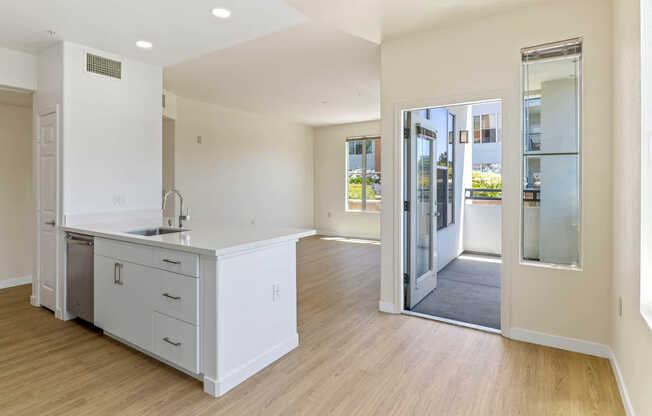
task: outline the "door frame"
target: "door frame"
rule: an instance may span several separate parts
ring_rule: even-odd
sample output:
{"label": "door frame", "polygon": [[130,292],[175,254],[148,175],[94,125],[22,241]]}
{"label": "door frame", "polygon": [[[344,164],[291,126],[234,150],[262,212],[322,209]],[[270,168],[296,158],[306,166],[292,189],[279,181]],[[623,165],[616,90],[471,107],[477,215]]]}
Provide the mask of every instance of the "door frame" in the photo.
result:
{"label": "door frame", "polygon": [[56,208],[55,219],[56,223],[55,234],[56,247],[55,262],[56,266],[55,277],[55,316],[60,319],[66,319],[65,304],[65,284],[60,277],[65,274],[64,263],[63,237],[58,228],[62,225],[62,188],[61,184],[63,175],[62,170],[62,125],[60,105],[39,107],[35,105],[33,115],[34,119],[33,124],[33,165],[32,169],[33,180],[34,213],[35,235],[35,250],[32,281],[32,294],[30,298],[30,303],[35,306],[40,307],[40,263],[41,251],[39,235],[40,231],[40,216],[39,212],[40,202],[40,147],[41,139],[40,130],[42,117],[52,114],[56,114],[56,191]]}
{"label": "door frame", "polygon": [[[509,229],[510,223],[505,220],[505,205],[519,204],[518,197],[520,193],[520,179],[504,181],[506,176],[514,173],[512,167],[519,155],[520,134],[513,135],[503,127],[509,124],[510,117],[506,109],[518,108],[510,97],[519,97],[518,90],[508,91],[503,89],[468,93],[400,102],[393,104],[393,143],[395,175],[393,179],[394,211],[393,230],[395,235],[400,237],[394,248],[394,304],[396,313],[426,317],[405,309],[404,284],[404,242],[403,209],[405,160],[403,135],[404,129],[403,112],[415,110],[501,101],[502,135],[501,156],[503,168],[503,209],[501,209],[501,230],[502,234],[501,245],[502,256],[501,273],[501,324],[500,335],[510,338],[511,318],[512,261],[518,259],[518,236]],[[476,329],[485,329],[485,328],[451,320],[437,319],[441,321],[465,326]],[[510,235],[516,242],[516,248],[509,245]],[[518,150],[512,153],[509,147],[513,147]],[[521,174],[519,169],[515,174]],[[520,118],[520,114],[513,115]],[[512,253],[516,258],[512,259]]]}

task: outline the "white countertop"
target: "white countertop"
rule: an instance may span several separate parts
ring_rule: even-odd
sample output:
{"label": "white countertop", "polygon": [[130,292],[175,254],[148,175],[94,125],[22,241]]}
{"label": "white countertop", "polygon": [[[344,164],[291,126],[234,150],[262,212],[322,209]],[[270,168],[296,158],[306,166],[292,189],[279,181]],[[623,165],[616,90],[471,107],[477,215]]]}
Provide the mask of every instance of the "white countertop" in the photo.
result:
{"label": "white countertop", "polygon": [[161,223],[126,222],[84,225],[66,226],[59,227],[64,231],[72,232],[128,242],[191,252],[201,254],[218,256],[261,247],[278,242],[301,238],[316,234],[316,230],[310,229],[284,228],[252,225],[237,226],[212,223],[208,221],[200,221],[194,220],[184,225],[184,232],[152,236],[145,236],[126,233],[130,231],[161,227]]}

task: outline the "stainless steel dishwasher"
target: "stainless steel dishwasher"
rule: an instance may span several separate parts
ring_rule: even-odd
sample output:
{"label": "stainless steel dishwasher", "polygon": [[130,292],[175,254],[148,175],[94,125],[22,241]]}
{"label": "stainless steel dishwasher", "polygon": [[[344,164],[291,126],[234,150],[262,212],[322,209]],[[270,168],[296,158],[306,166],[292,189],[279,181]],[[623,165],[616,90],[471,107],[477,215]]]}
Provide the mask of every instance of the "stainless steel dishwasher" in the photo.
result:
{"label": "stainless steel dishwasher", "polygon": [[91,236],[73,233],[68,233],[66,237],[67,255],[67,309],[81,319],[91,323],[94,322],[93,304],[94,290],[93,286],[94,272],[94,238]]}

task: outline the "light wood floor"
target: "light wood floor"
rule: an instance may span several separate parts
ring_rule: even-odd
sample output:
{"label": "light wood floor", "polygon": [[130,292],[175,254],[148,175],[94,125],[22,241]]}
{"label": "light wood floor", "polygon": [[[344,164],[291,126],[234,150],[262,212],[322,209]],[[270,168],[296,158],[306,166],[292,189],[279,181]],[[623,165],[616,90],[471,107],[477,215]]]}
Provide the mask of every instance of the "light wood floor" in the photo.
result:
{"label": "light wood floor", "polygon": [[57,321],[50,312],[29,305],[30,286],[0,290],[0,415],[415,415],[625,415],[608,360],[507,340],[500,336],[408,316],[383,314],[377,311],[379,288],[379,246],[332,241],[314,237],[300,241],[298,248],[298,307],[300,347],[219,399],[214,399],[204,394],[200,382],[77,323]]}

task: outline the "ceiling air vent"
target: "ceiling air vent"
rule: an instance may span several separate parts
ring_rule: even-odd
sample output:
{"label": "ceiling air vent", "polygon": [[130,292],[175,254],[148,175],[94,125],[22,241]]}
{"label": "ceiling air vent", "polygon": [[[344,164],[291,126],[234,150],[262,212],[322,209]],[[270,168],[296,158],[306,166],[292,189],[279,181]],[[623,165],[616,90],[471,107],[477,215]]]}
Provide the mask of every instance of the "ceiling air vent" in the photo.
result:
{"label": "ceiling air vent", "polygon": [[87,71],[90,72],[115,78],[121,79],[121,62],[96,55],[88,53],[87,56]]}

